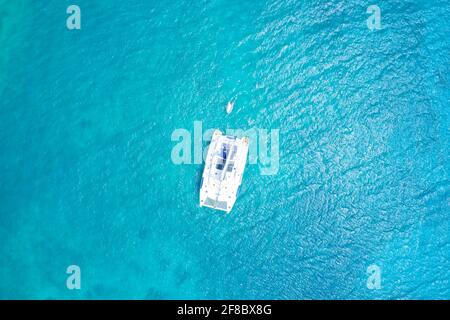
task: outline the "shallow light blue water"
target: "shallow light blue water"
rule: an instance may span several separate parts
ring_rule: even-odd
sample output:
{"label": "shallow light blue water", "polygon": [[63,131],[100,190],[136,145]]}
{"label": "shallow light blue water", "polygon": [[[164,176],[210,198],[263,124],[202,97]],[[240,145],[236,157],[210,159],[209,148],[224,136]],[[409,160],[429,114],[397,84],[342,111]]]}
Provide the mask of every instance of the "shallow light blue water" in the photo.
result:
{"label": "shallow light blue water", "polygon": [[[366,24],[368,3],[364,1],[187,1],[98,1],[76,0],[82,11],[82,30],[70,31],[65,28],[66,9],[73,1],[0,1],[0,298],[74,299],[123,298],[352,298],[367,299],[390,298],[450,298],[449,158],[450,46],[450,5],[448,1],[380,1],[382,30],[370,31]],[[230,216],[198,207],[198,190],[203,165],[175,165],[171,159],[173,131],[180,127],[193,132],[194,121],[202,121],[203,128],[280,129],[279,169],[276,175],[261,175],[262,163],[247,165],[241,194]],[[66,267],[73,264],[81,266],[82,290],[70,292],[66,287]],[[374,264],[381,268],[381,290],[368,290],[367,267]],[[225,104],[233,97],[238,97],[232,115],[225,116]]]}

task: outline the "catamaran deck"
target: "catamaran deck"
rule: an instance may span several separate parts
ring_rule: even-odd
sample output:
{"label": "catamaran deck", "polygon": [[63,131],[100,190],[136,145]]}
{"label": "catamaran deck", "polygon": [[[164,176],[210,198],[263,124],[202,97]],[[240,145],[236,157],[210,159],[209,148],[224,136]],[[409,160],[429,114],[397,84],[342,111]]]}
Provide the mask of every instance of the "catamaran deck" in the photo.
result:
{"label": "catamaran deck", "polygon": [[204,206],[228,212],[229,213],[235,204],[246,163],[248,150],[248,138],[238,138],[224,135],[217,129],[213,135],[208,151],[205,163],[205,168],[202,177],[202,183],[200,191],[200,206]]}

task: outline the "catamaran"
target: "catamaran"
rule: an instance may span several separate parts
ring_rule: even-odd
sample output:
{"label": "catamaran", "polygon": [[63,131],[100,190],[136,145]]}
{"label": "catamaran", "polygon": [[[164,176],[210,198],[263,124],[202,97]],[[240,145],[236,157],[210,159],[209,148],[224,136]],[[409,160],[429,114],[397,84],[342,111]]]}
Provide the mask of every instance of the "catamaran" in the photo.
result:
{"label": "catamaran", "polygon": [[210,144],[205,162],[200,191],[200,206],[202,206],[224,211],[230,213],[236,201],[239,191],[247,159],[249,145],[249,141],[247,137],[241,138],[225,135],[219,130],[215,130]]}

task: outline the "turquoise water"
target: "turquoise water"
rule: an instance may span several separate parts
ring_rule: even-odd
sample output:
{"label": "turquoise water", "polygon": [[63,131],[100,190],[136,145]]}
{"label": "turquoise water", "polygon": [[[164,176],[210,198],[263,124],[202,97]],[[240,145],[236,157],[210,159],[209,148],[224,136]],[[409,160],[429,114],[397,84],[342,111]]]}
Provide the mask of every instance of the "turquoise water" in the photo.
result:
{"label": "turquoise water", "polygon": [[[450,298],[449,158],[450,46],[450,5],[448,1],[380,1],[382,30],[367,29],[367,1],[188,1],[100,0],[54,1],[0,0],[0,299],[69,299],[128,298],[135,299],[208,298],[399,299]],[[171,159],[173,131],[181,127],[193,132],[194,121],[201,121],[204,128],[279,129],[279,171],[274,175],[261,175],[262,163],[247,165],[241,194],[230,216],[198,207],[198,190],[203,165],[175,165]],[[83,29],[70,31],[66,27],[66,8],[74,2],[81,7]],[[75,264],[81,267],[81,290],[66,289],[66,267]],[[367,286],[367,267],[374,264],[381,268],[381,289],[371,291]],[[225,115],[226,102],[237,96],[233,114]]]}

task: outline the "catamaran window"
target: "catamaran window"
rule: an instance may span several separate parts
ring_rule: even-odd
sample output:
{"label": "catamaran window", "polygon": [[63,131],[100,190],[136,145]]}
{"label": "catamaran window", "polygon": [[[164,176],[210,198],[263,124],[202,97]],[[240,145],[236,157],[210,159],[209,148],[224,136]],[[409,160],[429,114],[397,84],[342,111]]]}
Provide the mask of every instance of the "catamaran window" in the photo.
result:
{"label": "catamaran window", "polygon": [[223,170],[225,165],[226,160],[222,158],[219,158],[216,165],[216,169],[219,170]]}
{"label": "catamaran window", "polygon": [[222,158],[226,160],[227,157],[230,149],[230,145],[228,144],[223,144],[222,147],[222,155],[221,153]]}
{"label": "catamaran window", "polygon": [[234,159],[235,156],[237,152],[237,147],[238,146],[234,145],[231,153],[230,159]]}

